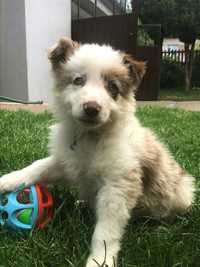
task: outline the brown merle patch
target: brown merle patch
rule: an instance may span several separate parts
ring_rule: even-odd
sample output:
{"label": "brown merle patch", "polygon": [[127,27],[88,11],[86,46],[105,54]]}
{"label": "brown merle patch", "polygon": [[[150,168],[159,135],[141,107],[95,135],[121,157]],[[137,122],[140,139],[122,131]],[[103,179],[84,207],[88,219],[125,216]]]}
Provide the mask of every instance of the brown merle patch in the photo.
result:
{"label": "brown merle patch", "polygon": [[53,69],[55,70],[59,67],[61,63],[65,63],[74,52],[80,45],[76,42],[72,41],[71,39],[66,37],[63,37],[59,39],[58,43],[53,46],[53,47],[49,49],[49,52],[48,57],[52,64]]}
{"label": "brown merle patch", "polygon": [[130,77],[131,77],[133,82],[136,87],[138,87],[146,71],[146,62],[140,61],[135,60],[131,55],[124,53],[120,53],[122,54],[123,64],[125,65],[129,72]]}
{"label": "brown merle patch", "polygon": [[105,87],[106,89],[113,98],[113,99],[117,100],[118,96],[119,95],[120,95],[125,98],[126,98],[131,90],[132,81],[131,80],[126,69],[124,68],[114,68],[109,71],[104,71],[106,72],[102,73],[102,77],[104,81]]}

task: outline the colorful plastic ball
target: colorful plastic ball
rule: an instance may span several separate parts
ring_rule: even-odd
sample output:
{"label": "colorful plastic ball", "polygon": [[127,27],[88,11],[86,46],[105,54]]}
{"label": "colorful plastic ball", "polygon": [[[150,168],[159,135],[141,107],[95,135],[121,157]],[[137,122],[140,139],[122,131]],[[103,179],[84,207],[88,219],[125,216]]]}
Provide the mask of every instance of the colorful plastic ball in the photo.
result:
{"label": "colorful plastic ball", "polygon": [[2,195],[0,195],[0,225],[4,225],[14,230],[29,230],[35,227],[41,229],[52,219],[53,215],[53,201],[52,196],[45,186],[37,184],[32,186],[22,189],[17,190],[13,192]]}

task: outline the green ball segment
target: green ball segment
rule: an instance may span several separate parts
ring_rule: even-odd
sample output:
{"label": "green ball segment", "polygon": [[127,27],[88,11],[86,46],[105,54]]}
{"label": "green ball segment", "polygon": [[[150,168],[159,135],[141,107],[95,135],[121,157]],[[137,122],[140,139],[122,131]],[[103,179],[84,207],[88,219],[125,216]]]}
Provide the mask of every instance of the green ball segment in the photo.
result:
{"label": "green ball segment", "polygon": [[18,216],[19,221],[25,224],[30,224],[31,222],[31,220],[32,208],[27,208],[29,209],[25,209],[21,211],[20,210],[20,214]]}

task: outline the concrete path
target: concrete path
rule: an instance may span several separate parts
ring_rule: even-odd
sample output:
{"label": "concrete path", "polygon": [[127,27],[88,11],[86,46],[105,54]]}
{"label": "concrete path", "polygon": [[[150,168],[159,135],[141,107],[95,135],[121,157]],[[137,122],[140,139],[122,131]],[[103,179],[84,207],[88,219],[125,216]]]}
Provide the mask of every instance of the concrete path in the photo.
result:
{"label": "concrete path", "polygon": [[[195,111],[200,111],[200,101],[137,101],[137,105],[140,106],[159,106],[171,108],[182,108],[186,110]],[[31,104],[28,105],[12,103],[0,102],[0,109],[15,110],[23,109],[28,110],[30,110],[37,113],[38,112],[42,112],[45,110],[51,110],[50,106],[47,104],[38,105],[40,104],[33,105]]]}
{"label": "concrete path", "polygon": [[0,109],[12,110],[14,111],[23,109],[21,110],[30,110],[37,113],[40,112],[42,112],[46,110],[50,110],[49,105],[45,103],[43,104],[24,104],[12,103],[4,102],[0,102]]}
{"label": "concrete path", "polygon": [[137,101],[137,105],[140,106],[158,106],[172,108],[180,108],[191,111],[200,111],[200,101]]}

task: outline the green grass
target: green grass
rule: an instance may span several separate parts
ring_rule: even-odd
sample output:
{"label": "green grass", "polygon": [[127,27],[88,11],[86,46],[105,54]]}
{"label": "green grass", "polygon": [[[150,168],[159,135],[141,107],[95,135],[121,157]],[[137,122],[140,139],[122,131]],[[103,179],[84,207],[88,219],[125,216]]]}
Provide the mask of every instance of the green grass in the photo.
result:
{"label": "green grass", "polygon": [[[76,195],[76,191],[64,189],[59,187],[54,187],[52,190],[55,200],[55,218],[43,231],[32,231],[26,235],[15,235],[3,228],[0,228],[0,266],[8,267],[67,267],[83,267],[89,251],[89,246],[94,223],[94,216],[91,210],[79,207],[75,203]],[[120,256],[120,267],[200,267],[200,219],[199,194],[197,194],[196,201],[192,209],[187,215],[180,217],[172,224],[167,224],[163,222],[157,222],[149,219],[138,221],[132,220],[129,224],[123,242],[123,246]],[[3,174],[15,169],[21,168],[35,160],[43,157],[47,155],[47,140],[48,126],[52,124],[53,120],[51,115],[47,113],[35,115],[29,112],[20,111],[18,112],[12,112],[0,110],[0,176]],[[190,112],[174,109],[144,107],[138,110],[137,115],[145,125],[152,128],[173,153],[178,162],[199,180],[200,178],[200,162],[199,158],[200,136],[200,113]]]}
{"label": "green grass", "polygon": [[200,100],[200,88],[191,89],[189,92],[185,92],[184,89],[185,88],[180,88],[176,89],[163,89],[159,91],[159,100],[166,100],[183,101],[187,101]]}

